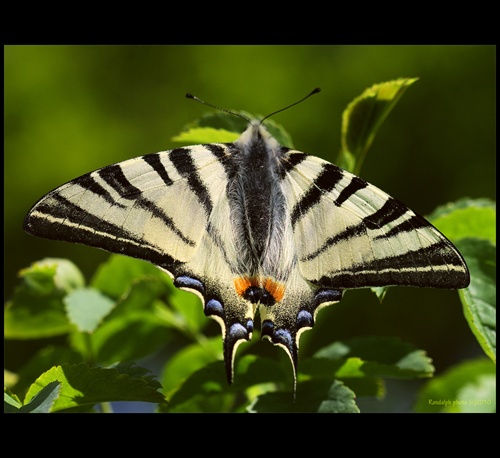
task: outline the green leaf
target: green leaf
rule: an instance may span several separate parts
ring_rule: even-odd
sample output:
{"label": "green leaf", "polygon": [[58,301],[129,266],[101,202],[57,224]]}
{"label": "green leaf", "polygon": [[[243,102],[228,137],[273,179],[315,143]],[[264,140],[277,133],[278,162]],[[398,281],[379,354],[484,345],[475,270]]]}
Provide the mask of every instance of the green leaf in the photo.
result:
{"label": "green leaf", "polygon": [[[278,385],[284,386],[287,391],[292,395],[292,390],[293,382],[289,359],[281,352],[279,357],[287,364],[281,364],[277,361],[271,359],[248,354],[239,357],[236,362],[235,369],[235,380],[232,387],[236,392],[241,392],[253,387],[260,386],[266,390],[270,389],[275,390]],[[258,391],[252,388],[252,392]],[[247,344],[246,349],[249,349]]]}
{"label": "green leaf", "polygon": [[50,345],[42,348],[33,355],[22,367],[18,373],[18,380],[14,387],[17,394],[24,396],[32,382],[42,373],[48,370],[53,366],[65,363],[70,363],[74,364],[82,362],[82,356],[78,353],[70,348],[59,346]]}
{"label": "green leaf", "polygon": [[257,413],[286,412],[307,412],[330,413],[359,413],[359,409],[355,402],[355,394],[340,381],[336,380],[332,382],[324,380],[305,381],[297,385],[297,396],[295,402],[291,393],[266,393],[256,398],[248,408],[248,412]]}
{"label": "green leaf", "polygon": [[224,365],[223,361],[217,361],[208,364],[193,373],[183,384],[179,390],[175,392],[169,401],[168,412],[230,412],[234,402],[236,395],[226,381]]}
{"label": "green leaf", "polygon": [[390,287],[386,286],[384,287],[372,287],[371,290],[377,297],[380,303],[382,303],[383,299],[384,299],[387,292]]}
{"label": "green leaf", "polygon": [[374,85],[366,90],[349,104],[343,114],[341,136],[341,151],[337,160],[339,166],[355,174],[359,174],[365,156],[374,139],[376,133],[384,120],[408,87],[415,82],[418,78],[402,78]]}
{"label": "green leaf", "polygon": [[239,134],[222,129],[217,129],[209,127],[196,127],[182,132],[171,139],[176,142],[192,145],[210,143],[225,143],[234,142],[239,136]]}
{"label": "green leaf", "polygon": [[489,360],[483,358],[475,360],[463,362],[453,367],[441,375],[427,382],[421,389],[414,407],[416,412],[464,412],[475,413],[496,411],[496,366]]}
{"label": "green leaf", "polygon": [[136,401],[160,403],[166,402],[164,398],[157,390],[162,387],[157,381],[146,375],[147,370],[124,365],[120,365],[115,368],[103,368],[91,367],[85,363],[75,365],[65,364],[54,367],[40,376],[29,389],[25,399],[25,405],[31,402],[34,397],[53,382],[57,382],[61,384],[59,395],[55,401],[51,410],[53,412],[59,411],[80,406],[91,405],[104,402],[123,401]]}
{"label": "green leaf", "polygon": [[[172,396],[168,408],[168,412],[229,412],[244,411],[244,407],[247,402],[246,398],[258,393],[269,390],[275,390],[277,385],[288,379],[279,364],[267,358],[263,358],[252,355],[245,355],[236,359],[234,381],[232,385],[228,384],[223,360],[209,363],[192,373]],[[293,401],[293,395],[291,391],[292,383],[290,376],[288,399]]]}
{"label": "green leaf", "polygon": [[163,369],[162,384],[165,396],[170,397],[190,375],[209,363],[222,359],[222,345],[220,336],[216,337],[192,344],[180,350],[176,353],[169,360]]}
{"label": "green leaf", "polygon": [[55,381],[49,383],[40,390],[28,403],[24,405],[19,409],[20,413],[48,413],[52,411],[53,407],[59,396],[62,387],[61,383]]}
{"label": "green leaf", "polygon": [[191,337],[196,338],[203,327],[207,325],[208,321],[206,316],[203,311],[203,305],[199,297],[195,294],[175,288],[171,289],[168,299],[168,302],[174,312],[168,317],[169,324],[182,332],[187,334]]}
{"label": "green leaf", "polygon": [[22,404],[19,399],[17,395],[11,392],[8,388],[4,387],[4,413],[17,413],[22,406]]}
{"label": "green leaf", "polygon": [[47,385],[30,400],[26,405],[22,405],[18,400],[17,396],[14,396],[10,393],[4,392],[4,411],[7,413],[49,413],[59,395],[61,384],[58,382],[52,382]]}
{"label": "green leaf", "polygon": [[335,342],[317,351],[312,358],[302,360],[299,369],[299,381],[308,378],[330,384],[335,379],[339,379],[358,396],[367,396],[381,398],[385,395],[385,384],[383,378],[410,379],[433,376],[434,368],[430,359],[426,356],[425,352],[412,345],[393,337],[363,337],[341,342]]}
{"label": "green leaf", "polygon": [[488,199],[473,199],[465,198],[453,203],[437,208],[429,217],[433,224],[450,238],[455,244],[465,259],[471,274],[471,282],[469,287],[458,292],[464,309],[464,314],[473,333],[486,354],[494,361],[496,361],[496,216],[496,204]]}
{"label": "green leaf", "polygon": [[[221,111],[216,111],[208,112],[202,115],[197,119],[184,126],[181,133],[197,128],[212,128],[218,130],[222,130],[240,135],[248,126],[248,122],[239,116],[249,119],[254,119],[254,117],[245,111],[240,110],[236,110],[231,112],[237,114],[237,117],[233,114]],[[200,140],[204,143],[203,139]]]}
{"label": "green leaf", "polygon": [[115,302],[102,294],[97,290],[90,288],[82,288],[72,292],[64,298],[64,302],[69,320],[78,328],[80,332],[86,332],[91,333],[95,331],[105,316],[108,315],[115,305]]}
{"label": "green leaf", "polygon": [[496,206],[493,201],[486,199],[473,199],[465,198],[437,208],[432,214],[428,216],[429,221],[448,237],[450,240],[455,241],[465,238],[480,238],[488,240],[492,243],[496,245]]}
{"label": "green leaf", "polygon": [[84,286],[84,278],[78,268],[68,260],[48,258],[34,263],[28,268],[20,272],[22,281],[15,291],[12,300],[8,302],[4,312],[4,337],[10,339],[32,339],[50,337],[67,333],[73,328],[67,319],[64,307],[63,298],[67,293]]}
{"label": "green leaf", "polygon": [[69,292],[73,290],[84,286],[85,281],[83,275],[76,265],[67,259],[53,258],[44,258],[43,260],[35,262],[28,268],[21,270],[20,275],[29,287],[34,291],[38,290],[42,294],[48,294],[52,292],[54,288],[63,292]]}
{"label": "green leaf", "polygon": [[[167,325],[162,315],[165,305],[157,299],[165,294],[167,286],[162,278],[146,276],[129,285],[128,290],[117,300],[114,308],[103,320],[91,335],[72,334],[71,339],[72,346],[85,356],[85,359],[103,364],[109,364],[119,361],[125,361],[134,360],[149,354],[168,342],[169,336]],[[88,353],[90,345],[91,353]]]}
{"label": "green leaf", "polygon": [[467,238],[456,241],[456,246],[464,257],[471,273],[471,281],[469,287],[458,292],[463,306],[464,314],[471,329],[487,356],[496,362],[496,248],[491,242],[484,240]]}
{"label": "green leaf", "polygon": [[151,277],[167,284],[169,283],[168,275],[152,264],[145,261],[125,256],[112,254],[105,263],[101,264],[97,270],[90,283],[92,287],[99,290],[104,294],[112,298],[117,299],[129,290],[132,284],[143,277]]}
{"label": "green leaf", "polygon": [[341,342],[335,342],[314,353],[313,358],[303,362],[301,372],[316,376],[325,376],[332,375],[339,378],[377,377],[406,378],[430,377],[434,373],[434,368],[429,357],[421,350],[412,345],[393,337],[363,337]]}

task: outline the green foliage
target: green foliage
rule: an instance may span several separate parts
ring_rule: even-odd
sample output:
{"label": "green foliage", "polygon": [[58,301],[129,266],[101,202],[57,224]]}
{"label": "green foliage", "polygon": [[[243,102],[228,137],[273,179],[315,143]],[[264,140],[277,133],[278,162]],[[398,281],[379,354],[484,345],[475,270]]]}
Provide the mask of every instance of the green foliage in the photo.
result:
{"label": "green foliage", "polygon": [[441,375],[429,381],[420,391],[415,406],[416,412],[442,412],[487,413],[496,411],[496,365],[483,357],[476,360],[466,361],[458,364]]}
{"label": "green foliage", "polygon": [[374,85],[366,90],[349,104],[343,113],[341,135],[341,149],[337,161],[337,165],[357,175],[361,169],[362,164],[380,126],[408,87],[415,82],[418,78],[402,78]]}
{"label": "green foliage", "polygon": [[471,274],[471,282],[469,287],[459,292],[464,311],[464,315],[473,333],[486,354],[496,363],[496,217],[496,206],[494,202],[484,199],[462,199],[454,203],[438,208],[429,216],[429,220],[442,231],[454,242],[466,261]]}
{"label": "green foliage", "polygon": [[21,271],[19,275],[22,279],[21,283],[16,289],[12,300],[7,303],[4,314],[4,338],[19,339],[31,339],[49,337],[67,333],[72,328],[65,316],[63,296],[81,286],[84,280],[80,270],[69,261],[62,259],[45,259]]}
{"label": "green foliage", "polygon": [[97,404],[115,401],[138,401],[158,403],[165,402],[164,398],[157,390],[162,387],[145,369],[124,364],[111,368],[90,367],[86,362],[78,364],[65,364],[53,367],[41,375],[30,387],[21,406],[9,402],[10,406],[17,407],[19,412],[44,413],[68,410],[77,411],[87,411]]}
{"label": "green foliage", "polygon": [[[228,386],[225,376],[220,335],[205,317],[198,297],[174,288],[168,276],[152,265],[142,261],[113,255],[98,268],[88,285],[77,266],[65,259],[44,259],[21,271],[19,284],[4,311],[4,335],[7,340],[29,340],[65,336],[65,344],[48,342],[15,374],[5,373],[4,412],[111,411],[111,401],[153,402],[161,412],[359,412],[358,399],[365,397],[381,399],[386,395],[385,379],[405,380],[431,378],[420,390],[415,407],[416,412],[490,412],[495,410],[496,313],[495,268],[495,204],[485,199],[463,199],[437,209],[430,216],[431,221],[457,245],[468,263],[471,273],[471,287],[459,292],[466,319],[475,337],[489,358],[463,363],[433,378],[435,369],[426,351],[395,337],[368,336],[327,343],[310,357],[301,357],[294,394],[289,362],[283,354],[266,353],[260,349],[257,329],[253,341],[241,346],[236,357],[234,383]],[[349,105],[343,115],[341,161],[348,170],[358,171],[380,125],[406,89],[416,79],[400,79],[371,87]],[[215,113],[189,125],[175,140],[190,143],[233,141],[246,125],[242,119],[225,113]],[[148,370],[135,363],[143,358],[163,354],[160,382]],[[265,120],[272,134],[288,147],[292,145],[289,135],[271,120]],[[380,298],[387,293],[387,289],[376,289]]]}

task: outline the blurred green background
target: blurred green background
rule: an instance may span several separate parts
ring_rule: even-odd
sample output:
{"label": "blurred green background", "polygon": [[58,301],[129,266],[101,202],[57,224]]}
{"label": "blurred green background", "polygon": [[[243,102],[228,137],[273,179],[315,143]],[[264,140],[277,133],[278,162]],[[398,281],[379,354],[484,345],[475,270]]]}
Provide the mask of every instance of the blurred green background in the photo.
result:
{"label": "blurred green background", "polygon": [[[24,234],[21,221],[34,203],[50,190],[82,174],[125,159],[178,146],[170,140],[185,125],[209,109],[183,97],[187,91],[221,107],[264,115],[296,101],[317,86],[323,91],[306,102],[273,117],[290,132],[296,148],[334,162],[340,146],[341,113],[349,102],[372,84],[400,77],[420,77],[401,99],[380,130],[364,164],[361,176],[409,205],[414,211],[426,215],[439,205],[465,197],[495,197],[495,69],[496,51],[495,46],[219,46],[15,46],[4,47],[4,192],[5,299],[12,295],[18,270],[43,257],[67,257],[76,263],[88,278],[108,254],[92,248],[40,239]],[[458,360],[481,353],[464,320],[457,292],[393,288],[380,306],[368,291],[350,292],[342,303],[321,313],[316,330],[302,337],[303,352],[312,352],[319,344],[360,334],[397,335],[428,351],[439,371]],[[14,371],[24,355],[6,351],[6,362]]]}

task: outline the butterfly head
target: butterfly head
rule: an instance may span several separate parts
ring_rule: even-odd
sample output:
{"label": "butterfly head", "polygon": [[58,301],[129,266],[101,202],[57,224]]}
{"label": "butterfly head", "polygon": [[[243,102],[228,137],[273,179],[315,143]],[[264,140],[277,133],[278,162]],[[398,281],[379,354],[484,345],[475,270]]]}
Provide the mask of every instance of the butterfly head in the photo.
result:
{"label": "butterfly head", "polygon": [[256,120],[251,122],[247,128],[235,142],[236,145],[246,152],[255,150],[255,148],[262,149],[269,151],[275,151],[281,147],[279,143],[268,131],[266,127],[262,125],[261,121]]}

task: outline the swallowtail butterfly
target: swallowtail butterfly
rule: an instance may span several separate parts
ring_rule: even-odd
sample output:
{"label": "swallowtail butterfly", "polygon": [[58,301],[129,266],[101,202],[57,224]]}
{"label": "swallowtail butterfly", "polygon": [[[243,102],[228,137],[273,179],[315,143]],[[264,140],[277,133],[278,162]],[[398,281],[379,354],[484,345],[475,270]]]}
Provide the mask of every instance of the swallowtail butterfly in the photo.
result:
{"label": "swallowtail butterfly", "polygon": [[393,285],[457,289],[469,286],[469,273],[463,258],[450,241],[428,222],[405,205],[364,180],[322,159],[280,145],[260,122],[251,121],[236,142],[195,145],[147,155],[108,166],[75,179],[49,193],[36,203],[24,220],[24,228],[28,233],[45,238],[79,243],[149,261],[170,275],[176,287],[195,293],[202,299],[205,315],[214,319],[221,325],[227,379],[232,382],[234,357],[239,343],[251,340],[257,309],[261,319],[261,335],[286,351],[296,372],[300,334],[313,327],[320,308],[340,301],[345,289]]}

